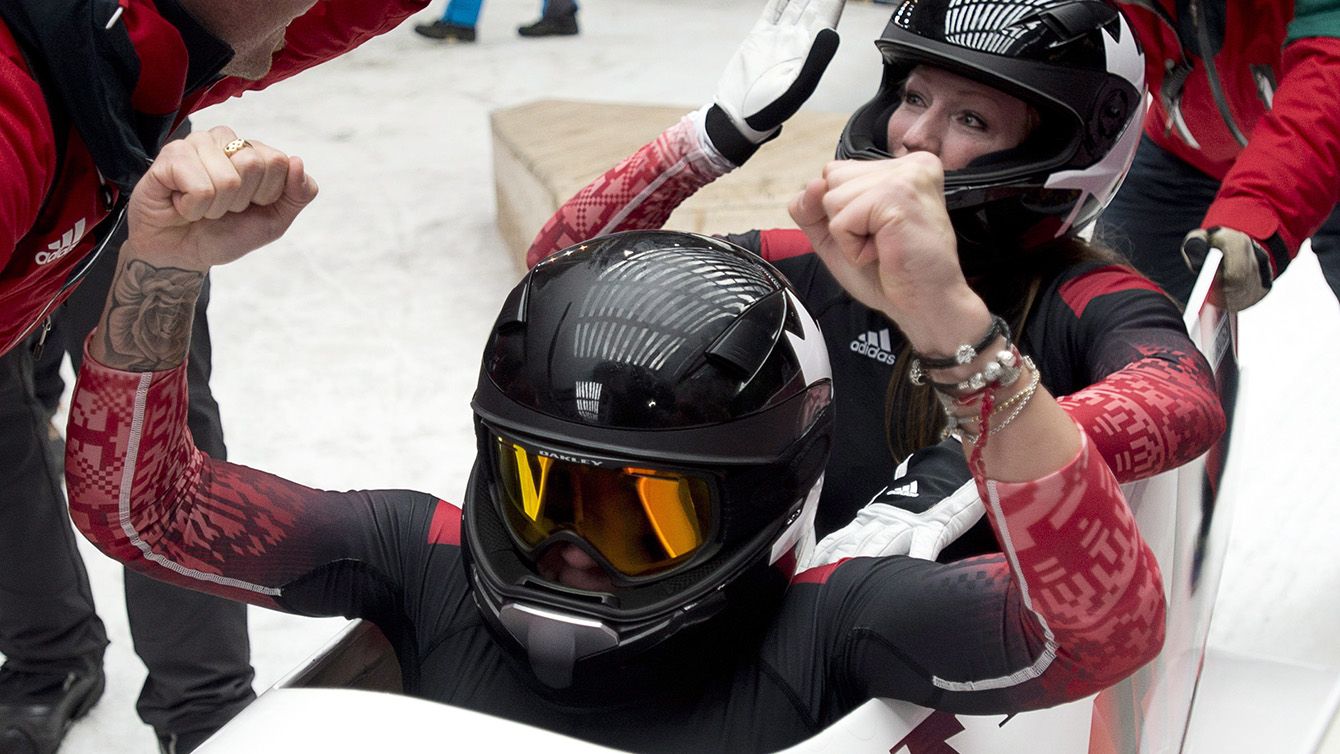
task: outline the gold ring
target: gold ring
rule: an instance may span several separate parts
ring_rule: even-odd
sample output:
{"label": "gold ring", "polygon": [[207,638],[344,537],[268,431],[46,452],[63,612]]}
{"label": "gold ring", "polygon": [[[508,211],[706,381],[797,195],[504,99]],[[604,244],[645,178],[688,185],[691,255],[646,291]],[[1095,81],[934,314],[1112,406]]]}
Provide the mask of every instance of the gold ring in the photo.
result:
{"label": "gold ring", "polygon": [[238,138],[231,141],[223,146],[223,151],[226,157],[230,157],[243,149],[252,146],[249,142],[242,138]]}

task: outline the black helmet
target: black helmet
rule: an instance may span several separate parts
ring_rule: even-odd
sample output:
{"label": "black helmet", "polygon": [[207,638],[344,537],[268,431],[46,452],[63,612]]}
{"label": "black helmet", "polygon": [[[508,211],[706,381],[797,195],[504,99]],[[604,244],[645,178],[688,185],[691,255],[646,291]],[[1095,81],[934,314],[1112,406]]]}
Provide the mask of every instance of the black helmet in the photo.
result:
{"label": "black helmet", "polygon": [[[682,662],[741,626],[769,618],[813,537],[812,523],[831,437],[831,373],[820,328],[779,273],[762,259],[724,241],[688,233],[636,231],[602,237],[565,249],[534,267],[508,297],[486,347],[474,407],[479,448],[464,506],[464,544],[476,600],[495,634],[549,689],[627,688],[642,668]],[[544,562],[563,543],[578,548],[609,581],[582,589],[544,574]]]}
{"label": "black helmet", "polygon": [[1037,110],[1041,123],[1021,146],[978,158],[963,169],[946,172],[946,200],[961,241],[989,246],[1016,240],[1019,247],[1033,246],[1076,231],[1094,218],[1114,195],[1128,169],[1138,143],[1145,100],[1144,59],[1133,31],[1116,7],[1099,0],[903,0],[876,44],[886,64],[877,96],[855,112],[845,128],[837,150],[838,159],[880,159],[890,157],[886,131],[890,114],[900,101],[902,84],[913,68],[924,63],[992,86],[1020,99]]}

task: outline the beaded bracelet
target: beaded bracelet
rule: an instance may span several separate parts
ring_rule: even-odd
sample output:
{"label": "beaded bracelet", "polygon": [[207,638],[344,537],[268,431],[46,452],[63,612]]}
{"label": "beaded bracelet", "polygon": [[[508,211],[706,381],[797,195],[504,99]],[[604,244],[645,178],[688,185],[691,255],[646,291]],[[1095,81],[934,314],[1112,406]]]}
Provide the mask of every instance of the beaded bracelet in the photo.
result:
{"label": "beaded bracelet", "polygon": [[[986,429],[987,435],[994,435],[1014,420],[1032,398],[1040,384],[1040,374],[1029,357],[1023,357],[1023,363],[1032,371],[1032,378],[1025,388],[991,409],[988,416],[995,416],[1014,406],[1013,410],[1002,422]],[[975,421],[986,422],[982,416],[960,416],[952,413],[951,404],[966,405],[952,399],[946,401],[943,397],[941,402],[949,422],[942,432],[943,437],[957,435],[962,442],[975,443],[980,439],[981,433],[973,434],[960,428]]]}
{"label": "beaded bracelet", "polygon": [[[1007,426],[1019,415],[1029,402],[1036,391],[1037,385],[1033,383],[1020,394],[1025,396],[1006,419],[984,431],[986,436],[991,436],[996,434]],[[983,437],[983,433],[973,434],[961,429],[956,429],[952,432],[958,435],[961,442],[976,445]]]}
{"label": "beaded bracelet", "polygon": [[1011,335],[1007,324],[1000,316],[992,315],[991,323],[986,333],[976,345],[961,345],[956,350],[954,356],[943,358],[930,358],[914,350],[910,353],[914,360],[912,364],[913,371],[937,370],[949,369],[969,364],[998,338],[1002,336],[1009,342]]}
{"label": "beaded bracelet", "polygon": [[1032,377],[1028,386],[1024,389],[997,405],[993,411],[993,415],[1002,413],[1016,402],[1021,400],[1025,402],[1031,397],[1031,392],[1036,390],[1040,382],[1040,371],[1036,369],[1030,357],[1024,357],[1024,365],[1028,367],[1032,373]]}
{"label": "beaded bracelet", "polygon": [[942,383],[929,380],[914,361],[909,370],[909,379],[916,385],[928,384],[939,393],[959,397],[966,393],[972,394],[980,391],[991,385],[1007,387],[1015,382],[1021,374],[1020,355],[1016,347],[1007,341],[1006,348],[997,351],[993,360],[984,365],[982,370],[957,383]]}

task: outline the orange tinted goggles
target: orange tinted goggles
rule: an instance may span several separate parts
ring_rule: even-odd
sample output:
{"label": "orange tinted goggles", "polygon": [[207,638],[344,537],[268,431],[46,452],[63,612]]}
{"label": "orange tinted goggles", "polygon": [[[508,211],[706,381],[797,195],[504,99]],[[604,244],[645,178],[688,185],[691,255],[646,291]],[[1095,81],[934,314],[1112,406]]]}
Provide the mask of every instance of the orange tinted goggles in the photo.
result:
{"label": "orange tinted goggles", "polygon": [[629,577],[654,575],[683,562],[703,545],[711,522],[712,488],[705,479],[687,474],[647,468],[588,465],[536,453],[498,437],[496,452],[497,475],[503,492],[503,512],[510,528],[523,545],[533,550],[561,531],[571,531],[586,541],[617,570]]}

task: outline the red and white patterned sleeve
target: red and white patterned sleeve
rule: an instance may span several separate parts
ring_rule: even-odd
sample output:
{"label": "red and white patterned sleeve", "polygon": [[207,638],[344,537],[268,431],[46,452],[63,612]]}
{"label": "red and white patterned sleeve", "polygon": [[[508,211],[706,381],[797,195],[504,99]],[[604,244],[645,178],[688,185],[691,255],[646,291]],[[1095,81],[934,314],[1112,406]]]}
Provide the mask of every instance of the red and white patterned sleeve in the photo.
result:
{"label": "red and white patterned sleeve", "polygon": [[1187,335],[1179,312],[1153,283],[1125,266],[1112,265],[1093,269],[1061,285],[1059,293],[1066,306],[1056,309],[1072,318],[1055,326],[1073,328],[1072,342],[1085,344],[1078,362],[1085,365],[1086,386],[1056,400],[1082,428],[1122,483],[1144,478],[1187,463],[1205,453],[1227,429],[1212,368]]}
{"label": "red and white patterned sleeve", "polygon": [[166,372],[130,373],[103,367],[86,354],[72,402],[67,434],[66,473],[71,516],[78,529],[107,555],[144,574],[194,590],[275,608],[285,586],[333,557],[329,552],[340,547],[330,532],[351,525],[357,506],[331,504],[332,493],[325,493],[246,467],[210,459],[196,449],[186,425],[187,397],[185,365]]}
{"label": "red and white patterned sleeve", "polygon": [[1148,354],[1102,380],[1057,401],[1085,431],[1121,483],[1145,478],[1182,465],[1202,455],[1226,430],[1226,421],[1208,365],[1193,348],[1188,348],[1180,360],[1164,349]]}
{"label": "red and white patterned sleeve", "polygon": [[[1028,482],[1007,483],[977,476],[974,480],[1001,551],[944,563],[899,555],[853,557],[805,571],[793,581],[793,591],[824,590],[812,615],[801,616],[838,639],[827,644],[837,654],[838,674],[858,694],[896,698],[957,713],[994,714],[1041,708],[1083,698],[1123,679],[1158,655],[1164,640],[1166,603],[1158,563],[1141,535],[1116,479],[1083,433],[1080,450],[1062,469]],[[935,446],[920,452],[905,478],[924,479],[933,490],[950,481],[942,473],[963,467],[958,447]]]}
{"label": "red and white patterned sleeve", "polygon": [[1076,698],[1116,682],[1155,657],[1163,644],[1166,605],[1159,567],[1153,553],[1142,538],[1115,477],[1082,431],[1083,446],[1073,461],[1052,474],[1030,482],[1008,483],[978,477],[977,486],[1024,605],[1035,617],[1047,645],[1032,668],[1020,670],[1024,676],[1037,672],[1051,697]]}
{"label": "red and white patterned sleeve", "polygon": [[704,144],[696,120],[701,118],[701,112],[686,115],[654,140],[592,182],[563,204],[538,233],[527,254],[527,264],[530,268],[552,253],[597,236],[618,231],[660,228],[679,205],[701,188],[735,168],[709,144]]}

